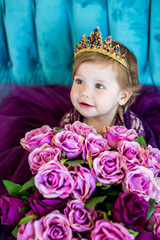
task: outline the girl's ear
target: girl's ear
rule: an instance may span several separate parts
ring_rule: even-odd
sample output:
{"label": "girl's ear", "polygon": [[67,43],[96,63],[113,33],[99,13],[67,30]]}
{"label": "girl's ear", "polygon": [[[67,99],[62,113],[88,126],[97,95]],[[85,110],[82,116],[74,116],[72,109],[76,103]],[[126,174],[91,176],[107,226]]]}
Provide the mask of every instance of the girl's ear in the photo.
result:
{"label": "girl's ear", "polygon": [[119,105],[121,105],[121,106],[126,104],[127,100],[128,101],[132,94],[132,90],[122,90],[121,97],[119,101]]}

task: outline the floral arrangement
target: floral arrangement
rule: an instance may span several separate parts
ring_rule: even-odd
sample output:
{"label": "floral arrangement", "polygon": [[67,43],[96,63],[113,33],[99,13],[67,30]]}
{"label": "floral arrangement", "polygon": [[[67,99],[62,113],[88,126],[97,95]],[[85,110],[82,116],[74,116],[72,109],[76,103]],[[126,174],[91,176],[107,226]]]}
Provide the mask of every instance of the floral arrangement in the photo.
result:
{"label": "floral arrangement", "polygon": [[118,240],[149,239],[160,239],[160,181],[158,176],[160,171],[160,150],[146,145],[143,137],[138,137],[135,130],[120,126],[104,127],[104,136],[99,135],[93,127],[77,121],[75,123],[65,125],[64,129],[56,128],[52,128],[46,125],[26,133],[24,138],[21,139],[21,144],[29,153],[28,162],[33,175],[31,179],[22,186],[3,179],[9,195],[5,195],[0,198],[1,218],[2,225],[13,225],[13,235],[19,240],[46,240],[50,239],[67,240],[97,240],[114,239]]}

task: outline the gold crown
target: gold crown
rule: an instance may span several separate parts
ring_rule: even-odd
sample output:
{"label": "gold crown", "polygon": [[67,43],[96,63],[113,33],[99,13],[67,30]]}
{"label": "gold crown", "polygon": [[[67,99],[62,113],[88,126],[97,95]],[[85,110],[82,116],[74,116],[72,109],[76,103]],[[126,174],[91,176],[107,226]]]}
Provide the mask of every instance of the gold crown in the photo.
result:
{"label": "gold crown", "polygon": [[85,35],[83,35],[80,42],[76,47],[74,55],[75,58],[79,53],[84,52],[95,52],[103,54],[108,56],[114,59],[120,63],[128,69],[125,55],[121,55],[120,48],[119,44],[113,47],[112,48],[112,43],[111,36],[109,36],[104,40],[102,40],[101,33],[99,29],[99,27],[96,27],[92,33],[87,38],[87,40],[85,40]]}

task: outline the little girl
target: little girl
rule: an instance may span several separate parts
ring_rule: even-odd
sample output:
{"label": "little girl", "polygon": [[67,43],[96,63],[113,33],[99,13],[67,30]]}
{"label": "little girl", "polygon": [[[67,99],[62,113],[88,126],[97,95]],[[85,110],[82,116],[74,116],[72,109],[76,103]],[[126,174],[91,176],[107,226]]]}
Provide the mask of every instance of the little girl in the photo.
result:
{"label": "little girl", "polygon": [[[113,42],[109,36],[106,40],[102,40],[98,26],[91,35],[85,40],[83,35],[81,42],[77,46],[75,53],[75,60],[73,70],[73,84],[70,95],[70,86],[61,86],[55,85],[49,86],[35,85],[31,87],[21,86],[15,86],[15,90],[6,98],[0,106],[0,195],[3,195],[6,190],[1,179],[7,179],[16,183],[23,184],[32,177],[28,162],[28,153],[20,144],[20,139],[24,137],[27,132],[45,125],[53,127],[59,126],[63,127],[66,123],[72,123],[77,120],[94,126],[98,133],[103,134],[103,126],[120,125],[135,129],[139,135],[143,135],[147,143],[157,148],[155,136],[160,138],[158,119],[159,115],[156,113],[151,122],[151,126],[154,126],[154,134],[144,120],[140,118],[130,110],[130,106],[134,100],[141,86],[138,82],[138,70],[136,57],[123,45],[114,41]],[[159,106],[160,96],[151,93],[153,96],[152,106],[158,100],[156,106]],[[145,102],[145,106],[150,101],[146,101],[146,96],[144,96]],[[154,108],[154,113],[157,112],[158,107]],[[144,100],[137,103],[140,105]]]}
{"label": "little girl", "polygon": [[136,130],[139,136],[143,135],[148,143],[156,146],[154,137],[148,125],[139,118],[131,111],[129,107],[133,102],[137,94],[141,87],[138,77],[138,69],[137,60],[134,54],[126,47],[120,43],[111,40],[110,35],[107,39],[103,40],[98,26],[85,41],[85,35],[83,35],[81,41],[75,51],[74,65],[72,74],[73,78],[73,84],[70,95],[74,108],[64,115],[60,123],[61,128],[68,123],[72,123],[77,120],[93,126],[99,134],[103,134],[103,129],[105,125],[111,126],[114,125],[122,125]]}

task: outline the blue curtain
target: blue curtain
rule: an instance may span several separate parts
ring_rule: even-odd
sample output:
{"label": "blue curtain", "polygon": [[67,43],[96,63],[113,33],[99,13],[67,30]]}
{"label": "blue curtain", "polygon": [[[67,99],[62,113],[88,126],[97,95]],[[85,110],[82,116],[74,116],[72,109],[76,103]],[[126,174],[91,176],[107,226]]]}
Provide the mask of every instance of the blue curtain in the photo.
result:
{"label": "blue curtain", "polygon": [[150,84],[160,86],[160,63],[159,59],[160,39],[160,16],[159,12],[160,6],[160,0],[66,0],[10,0],[0,0],[0,83],[16,83],[24,85],[39,84],[68,84],[72,83],[72,79],[71,75],[73,60],[73,55],[76,44],[80,41],[81,37],[84,33],[89,34],[98,25],[104,38],[111,34],[112,39],[122,42],[137,56],[139,67],[140,79],[141,83]]}

